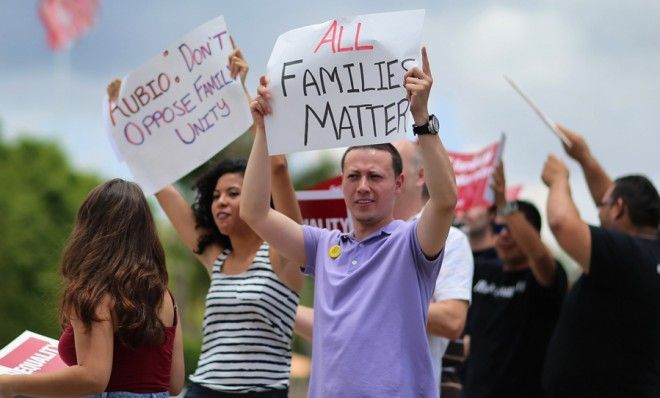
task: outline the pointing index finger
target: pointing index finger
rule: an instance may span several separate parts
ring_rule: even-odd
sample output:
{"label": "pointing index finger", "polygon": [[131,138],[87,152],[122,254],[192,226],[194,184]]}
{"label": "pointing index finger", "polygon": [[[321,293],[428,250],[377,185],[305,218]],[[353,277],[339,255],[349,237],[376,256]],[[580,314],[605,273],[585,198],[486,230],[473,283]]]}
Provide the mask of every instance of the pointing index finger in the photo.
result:
{"label": "pointing index finger", "polygon": [[431,71],[426,49],[425,45],[421,50],[422,54],[422,70],[426,75],[431,76]]}

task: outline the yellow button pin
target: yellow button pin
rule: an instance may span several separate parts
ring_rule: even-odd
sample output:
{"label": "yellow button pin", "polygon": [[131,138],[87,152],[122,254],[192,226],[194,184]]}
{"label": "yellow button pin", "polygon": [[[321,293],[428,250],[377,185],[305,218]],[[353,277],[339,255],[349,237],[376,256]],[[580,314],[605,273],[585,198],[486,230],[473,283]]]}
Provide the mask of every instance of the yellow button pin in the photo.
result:
{"label": "yellow button pin", "polygon": [[334,245],[329,249],[328,253],[331,258],[334,259],[338,258],[341,254],[341,247],[338,245]]}

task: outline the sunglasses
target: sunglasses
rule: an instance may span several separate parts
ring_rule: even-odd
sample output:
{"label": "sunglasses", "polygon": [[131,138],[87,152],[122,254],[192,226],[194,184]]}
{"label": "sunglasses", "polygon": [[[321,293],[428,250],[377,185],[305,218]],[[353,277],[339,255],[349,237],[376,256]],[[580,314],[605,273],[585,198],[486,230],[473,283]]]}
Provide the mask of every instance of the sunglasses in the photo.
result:
{"label": "sunglasses", "polygon": [[502,223],[491,223],[491,228],[495,235],[497,235],[504,231],[508,229],[507,225]]}

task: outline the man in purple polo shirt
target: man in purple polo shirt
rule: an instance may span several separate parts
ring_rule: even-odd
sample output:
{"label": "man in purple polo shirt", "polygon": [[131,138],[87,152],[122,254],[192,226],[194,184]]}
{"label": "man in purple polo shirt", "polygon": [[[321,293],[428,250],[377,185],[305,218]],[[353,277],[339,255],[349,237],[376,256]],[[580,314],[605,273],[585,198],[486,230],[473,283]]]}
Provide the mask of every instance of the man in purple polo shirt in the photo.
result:
{"label": "man in purple polo shirt", "polygon": [[355,232],[348,234],[300,225],[269,207],[270,179],[263,116],[271,112],[266,78],[262,77],[257,96],[251,105],[257,132],[245,175],[241,200],[241,217],[279,253],[306,266],[305,272],[315,277],[315,288],[312,369],[309,397],[438,397],[438,387],[433,374],[426,333],[428,309],[442,259],[442,251],[456,205],[456,188],[452,169],[445,150],[437,135],[437,119],[428,113],[427,105],[432,79],[426,51],[422,48],[422,68],[411,68],[403,78],[415,124],[413,128],[419,139],[430,198],[419,220],[407,222],[393,219],[394,203],[403,183],[401,158],[391,143],[349,148],[342,157],[342,188],[346,204],[352,216]]}

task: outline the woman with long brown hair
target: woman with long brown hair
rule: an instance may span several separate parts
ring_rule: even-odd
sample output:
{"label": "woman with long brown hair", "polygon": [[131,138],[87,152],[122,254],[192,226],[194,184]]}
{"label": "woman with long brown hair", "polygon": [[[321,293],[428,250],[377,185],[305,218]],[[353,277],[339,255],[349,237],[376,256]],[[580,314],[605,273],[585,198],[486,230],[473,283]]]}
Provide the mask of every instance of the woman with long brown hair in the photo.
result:
{"label": "woman with long brown hair", "polygon": [[119,179],[113,179],[92,190],[78,211],[75,223],[62,257],[63,290],[60,315],[64,330],[59,343],[60,356],[69,368],[42,374],[0,376],[0,397],[12,397],[16,395],[43,396],[81,396],[106,392],[105,397],[167,397],[170,393],[177,394],[182,389],[184,372],[181,330],[174,300],[167,287],[168,277],[163,249],[159,241],[151,213],[142,191],[136,184]]}

